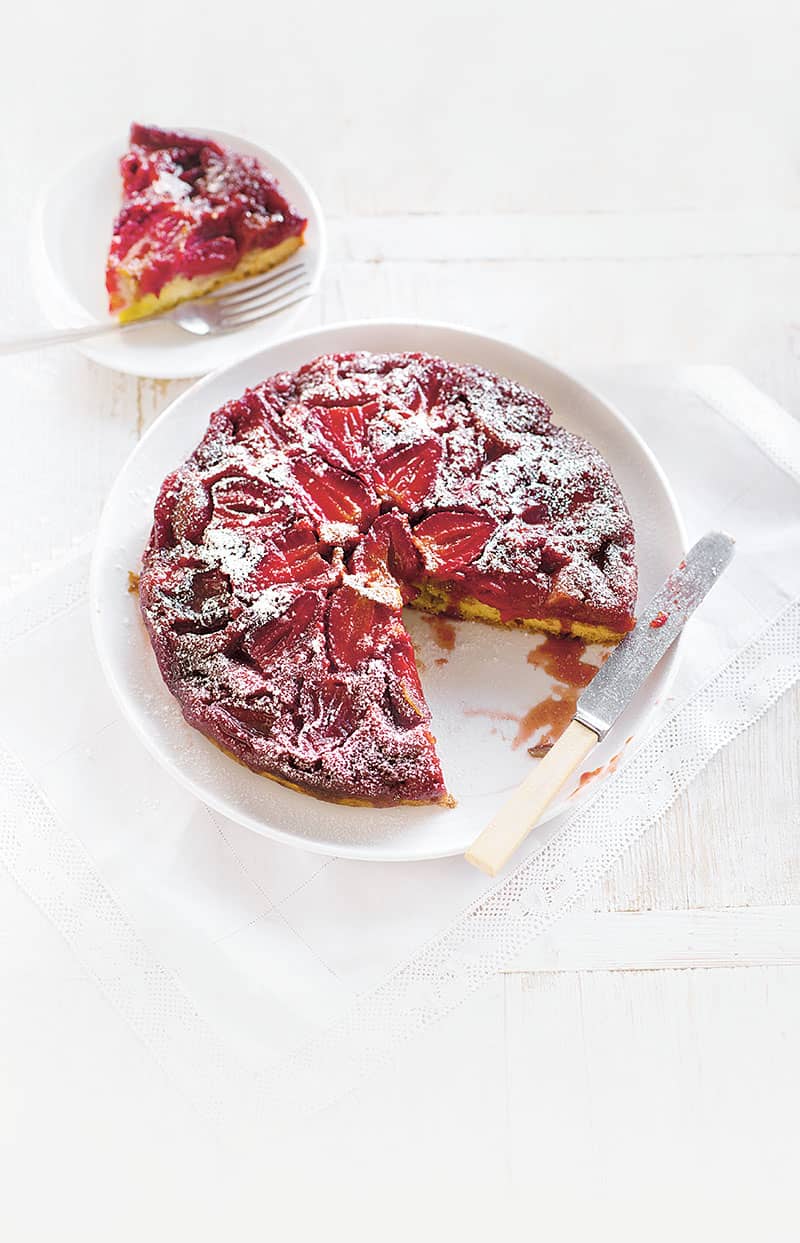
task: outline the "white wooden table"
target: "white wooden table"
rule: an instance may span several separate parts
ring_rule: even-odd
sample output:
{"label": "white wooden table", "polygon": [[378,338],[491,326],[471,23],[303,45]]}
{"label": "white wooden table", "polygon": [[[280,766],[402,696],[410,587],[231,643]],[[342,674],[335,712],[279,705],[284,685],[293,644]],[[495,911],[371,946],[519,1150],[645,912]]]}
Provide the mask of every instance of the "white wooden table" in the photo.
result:
{"label": "white wooden table", "polygon": [[[796,413],[800,410],[800,125],[796,86],[797,6],[777,1],[705,6],[680,1],[659,15],[629,0],[613,8],[574,2],[558,6],[410,3],[391,13],[314,1],[280,16],[251,0],[225,11],[183,10],[141,0],[134,14],[86,1],[46,13],[17,7],[11,21],[18,40],[1,83],[6,174],[0,186],[4,301],[0,330],[31,327],[37,315],[27,284],[26,224],[39,182],[77,133],[83,147],[125,128],[131,116],[250,132],[288,154],[317,186],[330,222],[331,257],[321,296],[303,322],[392,315],[454,320],[506,336],[565,366],[658,361],[728,362]],[[796,1055],[800,1033],[800,801],[795,692],[721,754],[597,893],[494,983],[360,1093],[318,1120],[302,1147],[302,1164],[325,1182],[343,1146],[363,1180],[455,1181],[480,1170],[480,1187],[562,1187],[573,1177],[624,1197],[659,1169],[678,1181],[778,1186],[794,1162],[788,1122],[800,1108]],[[0,968],[21,1000],[0,1019],[0,1141],[19,1202],[43,1176],[74,1214],[87,1212],[74,1171],[92,1170],[97,1218],[129,1198],[130,1172],[164,1215],[204,1203],[204,1175],[225,1161],[198,1148],[190,1182],[175,1175],[179,1108],[136,1046],[107,1060],[115,1017],[6,882],[0,925]],[[63,350],[1,362],[10,451],[1,467],[8,522],[1,547],[5,575],[18,581],[93,528],[107,486],[132,444],[183,385],[122,378]],[[64,488],[46,493],[19,463],[42,442],[63,461]],[[38,988],[23,989],[46,953],[56,955],[46,1016]],[[245,1218],[252,1172],[241,1166],[223,1177]],[[142,50],[134,29],[161,29],[168,60]],[[41,521],[14,525],[13,496]]]}

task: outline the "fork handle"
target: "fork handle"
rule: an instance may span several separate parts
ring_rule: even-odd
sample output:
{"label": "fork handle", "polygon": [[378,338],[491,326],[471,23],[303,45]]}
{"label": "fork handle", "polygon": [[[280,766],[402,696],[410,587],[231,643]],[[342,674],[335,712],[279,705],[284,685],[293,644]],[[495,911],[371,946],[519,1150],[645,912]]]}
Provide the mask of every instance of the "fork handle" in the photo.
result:
{"label": "fork handle", "polygon": [[13,338],[0,338],[0,355],[5,355],[70,343],[125,330],[147,321],[143,319],[126,324],[120,324],[114,320],[108,323],[95,323],[76,328],[56,330]]}

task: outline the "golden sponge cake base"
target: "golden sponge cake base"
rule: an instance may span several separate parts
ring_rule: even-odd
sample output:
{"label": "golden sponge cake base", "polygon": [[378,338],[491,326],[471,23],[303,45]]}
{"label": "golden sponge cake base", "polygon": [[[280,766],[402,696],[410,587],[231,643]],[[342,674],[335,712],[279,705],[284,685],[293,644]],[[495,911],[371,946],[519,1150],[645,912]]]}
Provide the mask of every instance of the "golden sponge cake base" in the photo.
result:
{"label": "golden sponge cake base", "polygon": [[615,644],[623,638],[624,634],[602,625],[590,624],[565,618],[534,617],[515,619],[509,622],[503,620],[499,610],[472,597],[465,597],[455,601],[442,584],[427,582],[417,585],[417,594],[411,602],[411,606],[430,613],[457,615],[463,618],[499,626],[530,631],[574,636],[590,643]]}
{"label": "golden sponge cake base", "polygon": [[[136,298],[118,314],[119,322],[124,323],[165,312],[182,302],[204,296],[226,284],[256,276],[285,261],[303,244],[303,236],[293,236],[286,239],[275,247],[258,249],[247,252],[233,270],[191,278],[178,276],[162,287],[158,294],[147,294],[140,298]],[[118,274],[121,287],[128,289],[131,296],[135,296],[136,280],[130,273],[121,268]]]}

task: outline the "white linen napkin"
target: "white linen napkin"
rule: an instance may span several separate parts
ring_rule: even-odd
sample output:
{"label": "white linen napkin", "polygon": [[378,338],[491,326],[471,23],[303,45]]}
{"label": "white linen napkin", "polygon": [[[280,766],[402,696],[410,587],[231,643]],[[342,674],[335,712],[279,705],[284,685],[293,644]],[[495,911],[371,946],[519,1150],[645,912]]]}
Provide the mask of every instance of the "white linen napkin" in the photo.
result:
{"label": "white linen napkin", "polygon": [[586,376],[634,422],[670,476],[693,539],[712,527],[726,528],[738,539],[735,561],[691,623],[673,694],[648,737],[638,741],[588,803],[537,831],[513,873],[492,883],[457,858],[421,864],[370,864],[324,857],[270,842],[209,810],[163,772],[124,723],[101,677],[89,632],[85,549],[0,606],[0,860],[59,929],[87,969],[185,1093],[212,1117],[241,1120],[292,1116],[334,1100],[389,1054],[393,1046],[443,1015],[570,907],[662,813],[716,752],[751,723],[800,676],[800,425],[729,368],[695,368]]}

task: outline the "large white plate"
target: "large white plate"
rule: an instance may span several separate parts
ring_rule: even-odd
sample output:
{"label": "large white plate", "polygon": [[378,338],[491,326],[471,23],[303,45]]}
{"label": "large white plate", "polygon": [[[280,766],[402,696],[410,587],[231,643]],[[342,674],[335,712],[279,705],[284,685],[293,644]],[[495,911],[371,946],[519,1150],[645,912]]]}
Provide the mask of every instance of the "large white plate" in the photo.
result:
{"label": "large white plate", "polygon": [[[448,785],[458,800],[457,808],[403,808],[379,810],[330,805],[280,786],[236,763],[184,722],[180,709],[162,682],[139,615],[136,595],[128,594],[128,570],[137,570],[151,523],[153,505],[162,479],[196,447],[211,411],[276,370],[293,369],[323,352],[362,349],[374,351],[425,350],[458,362],[471,362],[511,377],[541,393],[554,409],[558,422],[591,440],[609,461],[631,509],[637,530],[641,601],[646,601],[685,552],[684,530],[669,486],[655,459],[629,424],[604,400],[562,372],[522,350],[491,338],[450,326],[394,322],[340,324],[304,333],[269,347],[196,384],[166,410],[133,452],[111,491],[101,521],[92,570],[91,596],[94,632],[102,666],[123,711],[159,762],[207,803],[253,830],[309,849],[371,860],[420,860],[461,852],[532,763],[524,748],[511,749],[517,725],[502,714],[519,717],[549,693],[549,679],[526,660],[535,638],[472,623],[455,623],[458,641],[446,664],[432,627],[421,615],[405,610],[423,667],[422,675]],[[623,750],[626,739],[642,732],[656,702],[665,695],[677,655],[671,650],[589,764],[594,770]],[[595,781],[576,786],[552,808],[551,816],[597,787]]]}
{"label": "large white plate", "polygon": [[[55,327],[74,327],[93,322],[109,322],[105,284],[105,265],[114,220],[122,198],[118,163],[128,144],[124,133],[58,173],[40,197],[32,227],[32,267],[37,295],[45,315]],[[243,357],[286,333],[308,302],[303,301],[270,318],[220,336],[194,337],[169,322],[160,321],[78,343],[77,347],[92,360],[130,374],[159,378],[184,378],[203,375]],[[175,127],[181,132],[206,136],[245,154],[256,155],[276,178],[292,206],[308,220],[306,243],[301,252],[310,275],[312,295],[319,282],[324,263],[326,246],[324,222],[317,198],[301,174],[273,152],[246,139],[217,130]]]}

